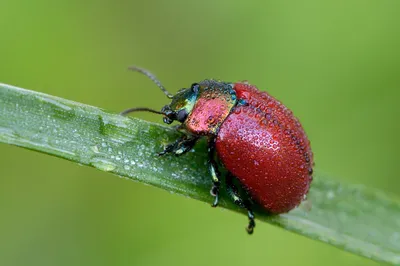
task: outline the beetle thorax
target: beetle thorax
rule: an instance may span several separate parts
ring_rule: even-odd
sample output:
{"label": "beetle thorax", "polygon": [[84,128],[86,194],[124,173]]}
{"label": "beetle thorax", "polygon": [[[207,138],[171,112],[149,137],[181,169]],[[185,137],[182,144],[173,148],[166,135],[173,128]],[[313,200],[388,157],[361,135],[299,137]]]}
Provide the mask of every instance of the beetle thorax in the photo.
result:
{"label": "beetle thorax", "polygon": [[233,88],[232,84],[214,81],[215,80],[205,80],[199,83],[200,87],[199,94],[191,112],[184,123],[188,131],[197,135],[216,135],[220,126],[229,114],[236,103],[236,93]]}

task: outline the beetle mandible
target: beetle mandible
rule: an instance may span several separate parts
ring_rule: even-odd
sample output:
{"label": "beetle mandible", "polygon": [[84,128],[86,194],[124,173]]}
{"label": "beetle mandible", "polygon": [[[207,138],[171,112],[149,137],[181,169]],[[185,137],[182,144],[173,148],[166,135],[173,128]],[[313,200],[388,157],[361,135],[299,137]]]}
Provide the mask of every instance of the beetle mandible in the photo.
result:
{"label": "beetle mandible", "polygon": [[160,112],[149,108],[133,108],[122,111],[122,115],[137,111],[146,111],[163,115],[163,121],[167,124],[177,121],[182,124],[177,128],[186,132],[183,136],[179,138],[173,143],[167,145],[159,155],[170,153],[181,155],[191,150],[201,137],[207,138],[208,144],[208,165],[213,184],[210,191],[215,198],[212,207],[218,206],[221,176],[218,166],[218,161],[226,168],[227,172],[225,179],[227,193],[237,205],[246,209],[248,214],[249,222],[246,229],[249,234],[253,233],[255,225],[253,207],[255,203],[270,214],[278,214],[287,212],[299,205],[308,192],[312,177],[314,163],[310,143],[299,121],[287,107],[266,92],[259,91],[256,87],[245,82],[230,83],[213,80],[204,80],[181,90],[175,95],[170,94],[156,77],[147,70],[137,67],[130,67],[130,70],[140,72],[152,80],[172,102],[163,107]]}

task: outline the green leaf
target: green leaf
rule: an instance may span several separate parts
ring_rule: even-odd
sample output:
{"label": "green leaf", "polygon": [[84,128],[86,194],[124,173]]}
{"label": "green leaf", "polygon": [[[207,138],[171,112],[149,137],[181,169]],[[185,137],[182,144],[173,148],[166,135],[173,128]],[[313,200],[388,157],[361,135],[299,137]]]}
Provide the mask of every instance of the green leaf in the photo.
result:
{"label": "green leaf", "polygon": [[[195,147],[195,151],[180,157],[170,156],[159,157],[155,154],[162,149],[164,145],[174,140],[180,134],[169,128],[133,118],[128,118],[104,111],[98,108],[43,94],[18,88],[0,83],[0,142],[19,146],[56,156],[113,173],[119,176],[149,184],[166,190],[209,203],[213,200],[209,193],[211,182],[206,165],[206,150],[205,143],[201,142]],[[332,245],[348,251],[377,261],[400,264],[400,205],[398,200],[373,189],[358,185],[344,185],[316,173],[309,195],[309,199],[298,208],[286,214],[275,216],[269,216],[260,212],[256,213],[258,220],[274,224],[291,231]],[[238,212],[245,213],[222,195],[220,206]],[[313,209],[308,210],[311,200]]]}

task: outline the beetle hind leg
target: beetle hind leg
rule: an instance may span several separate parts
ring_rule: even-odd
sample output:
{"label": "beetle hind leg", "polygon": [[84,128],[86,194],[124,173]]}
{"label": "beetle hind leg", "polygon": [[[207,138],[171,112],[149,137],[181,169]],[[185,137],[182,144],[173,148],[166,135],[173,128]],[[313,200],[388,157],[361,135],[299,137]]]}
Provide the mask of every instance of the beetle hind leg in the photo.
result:
{"label": "beetle hind leg", "polygon": [[241,197],[237,188],[233,182],[233,175],[230,173],[228,173],[225,180],[227,188],[227,192],[235,204],[247,210],[249,222],[247,228],[246,226],[246,230],[248,234],[252,234],[256,225],[255,222],[255,217],[251,207],[251,202],[249,199],[245,199]]}

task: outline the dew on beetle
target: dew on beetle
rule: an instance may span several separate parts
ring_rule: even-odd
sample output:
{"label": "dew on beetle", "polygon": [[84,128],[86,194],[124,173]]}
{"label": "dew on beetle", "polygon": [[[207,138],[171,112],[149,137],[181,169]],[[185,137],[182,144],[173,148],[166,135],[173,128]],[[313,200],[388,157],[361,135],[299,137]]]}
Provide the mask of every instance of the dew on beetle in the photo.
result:
{"label": "dew on beetle", "polygon": [[[255,86],[238,82],[233,84],[206,80],[197,84],[201,91],[197,98],[187,107],[196,109],[196,103],[208,101],[214,99],[207,108],[202,108],[200,113],[192,112],[191,123],[184,123],[189,134],[212,136],[215,141],[217,155],[228,171],[238,176],[239,182],[246,186],[250,193],[254,193],[259,204],[272,213],[285,213],[299,204],[303,195],[308,191],[310,180],[307,171],[313,163],[313,157],[308,143],[299,145],[299,141],[309,141],[302,128],[289,109],[267,93],[259,91]],[[174,170],[171,177],[176,178],[184,176],[196,183],[192,173],[186,174],[186,169],[179,165],[179,163],[162,160],[156,166],[144,160],[140,162],[135,159],[137,167],[141,168],[145,166],[156,172],[162,171],[161,165],[168,165],[169,169]],[[187,95],[180,93],[174,96],[169,94],[152,75],[138,69],[156,82],[156,83],[172,101],[168,106],[175,113],[179,110],[175,103],[184,101],[187,105],[190,99]],[[156,143],[149,143],[145,145],[141,143],[136,149],[137,158],[152,155],[151,149],[155,147]],[[146,110],[167,116],[166,123],[175,121],[166,113],[160,112],[145,108],[136,108],[136,110]],[[118,153],[117,160],[121,160],[120,155],[125,164],[124,169],[129,163],[125,160],[125,155]],[[282,178],[289,186],[273,185]],[[200,131],[196,125],[200,119],[206,124]],[[227,104],[233,100],[240,104],[234,107]],[[265,191],[271,192],[272,197],[265,197]],[[267,173],[264,169],[269,167],[276,168]],[[196,87],[192,87],[186,91],[190,93]],[[208,163],[204,160],[204,165],[208,168]],[[222,125],[217,121],[226,121]],[[273,195],[286,195],[283,197]],[[252,216],[248,217],[252,222]],[[220,133],[222,138],[218,139]],[[133,165],[134,161],[129,164]]]}

